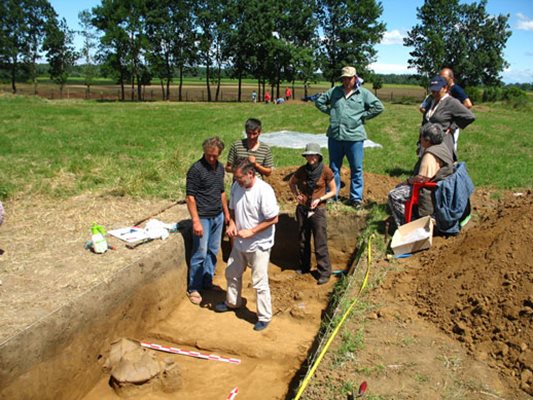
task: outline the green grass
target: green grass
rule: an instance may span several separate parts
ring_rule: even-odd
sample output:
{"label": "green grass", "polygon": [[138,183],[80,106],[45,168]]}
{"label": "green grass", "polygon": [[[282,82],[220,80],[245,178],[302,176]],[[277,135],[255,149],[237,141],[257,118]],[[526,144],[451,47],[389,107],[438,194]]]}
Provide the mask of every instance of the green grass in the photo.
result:
{"label": "green grass", "polygon": [[[114,194],[178,199],[183,198],[186,172],[192,162],[201,156],[201,143],[207,137],[218,134],[228,146],[242,136],[244,121],[249,117],[261,118],[264,131],[291,130],[322,134],[327,130],[328,118],[309,103],[297,103],[281,106],[245,103],[131,103],[83,101],[48,101],[39,98],[5,95],[0,97],[0,172],[0,197],[41,194],[66,197],[89,191]],[[530,127],[533,123],[533,114],[506,109],[482,106],[475,110],[478,120],[462,132],[459,144],[459,158],[466,161],[475,185],[502,189],[531,187],[533,183]],[[365,152],[364,171],[405,177],[416,161],[414,150],[421,116],[414,106],[385,104],[386,112],[366,124],[369,138],[383,145],[383,149],[370,149]],[[275,166],[280,167],[301,164],[300,150],[273,148]],[[220,158],[224,163],[227,155],[226,149]]]}

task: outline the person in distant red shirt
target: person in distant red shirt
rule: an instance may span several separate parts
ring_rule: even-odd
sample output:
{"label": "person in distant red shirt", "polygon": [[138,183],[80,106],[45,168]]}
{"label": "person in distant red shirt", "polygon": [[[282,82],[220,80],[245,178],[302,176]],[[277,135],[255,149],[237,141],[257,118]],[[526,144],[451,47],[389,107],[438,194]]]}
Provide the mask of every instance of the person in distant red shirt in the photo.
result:
{"label": "person in distant red shirt", "polygon": [[267,90],[264,96],[265,103],[269,103],[271,100],[270,92],[268,91]]}
{"label": "person in distant red shirt", "polygon": [[292,92],[290,88],[288,87],[286,87],[285,92],[285,97],[287,101],[292,97]]}

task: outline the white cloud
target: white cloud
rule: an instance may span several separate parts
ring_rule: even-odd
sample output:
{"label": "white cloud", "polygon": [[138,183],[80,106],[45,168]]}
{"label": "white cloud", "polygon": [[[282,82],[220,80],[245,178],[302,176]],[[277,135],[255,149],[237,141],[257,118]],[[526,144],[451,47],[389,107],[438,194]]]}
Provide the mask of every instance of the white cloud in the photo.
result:
{"label": "white cloud", "polygon": [[518,69],[508,68],[503,71],[502,76],[502,80],[506,83],[529,83],[533,82],[533,69],[528,68],[526,69]]}
{"label": "white cloud", "polygon": [[516,26],[516,28],[520,30],[533,31],[533,20],[521,13],[516,14],[519,20]]}
{"label": "white cloud", "polygon": [[398,30],[391,30],[393,31],[389,31],[385,32],[382,40],[380,44],[383,45],[394,45],[403,44],[403,38],[406,36],[403,34]]}
{"label": "white cloud", "polygon": [[411,74],[415,73],[415,69],[408,69],[407,64],[393,64],[377,63],[373,63],[368,66],[376,73],[383,74]]}

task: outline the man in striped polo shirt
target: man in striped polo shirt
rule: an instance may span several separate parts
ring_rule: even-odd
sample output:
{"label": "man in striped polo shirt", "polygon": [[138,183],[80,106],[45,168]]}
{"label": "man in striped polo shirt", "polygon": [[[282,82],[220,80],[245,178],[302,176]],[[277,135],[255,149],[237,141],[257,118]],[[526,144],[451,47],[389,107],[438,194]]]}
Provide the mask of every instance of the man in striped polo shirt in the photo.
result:
{"label": "man in striped polo shirt", "polygon": [[199,305],[203,301],[200,293],[201,289],[210,289],[214,286],[212,282],[224,224],[229,222],[230,216],[227,204],[227,199],[224,189],[224,166],[217,160],[224,148],[224,143],[216,136],[203,141],[203,157],[192,165],[187,173],[186,188],[186,197],[187,205],[192,221],[193,239],[188,282],[188,297],[193,304]]}
{"label": "man in striped polo shirt", "polygon": [[273,161],[270,147],[266,144],[259,141],[259,137],[261,133],[262,126],[260,120],[251,118],[245,122],[245,129],[247,137],[244,139],[240,139],[231,145],[226,166],[226,172],[232,173],[234,165],[236,165],[238,160],[242,158],[246,158],[253,164],[257,176],[261,177],[268,176],[272,173]]}

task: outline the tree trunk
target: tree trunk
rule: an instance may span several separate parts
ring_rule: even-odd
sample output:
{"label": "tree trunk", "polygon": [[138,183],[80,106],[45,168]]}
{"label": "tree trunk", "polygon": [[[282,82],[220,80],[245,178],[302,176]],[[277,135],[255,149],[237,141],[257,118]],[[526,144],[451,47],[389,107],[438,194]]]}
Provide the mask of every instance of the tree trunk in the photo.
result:
{"label": "tree trunk", "polygon": [[144,97],[142,91],[142,85],[141,78],[138,74],[137,76],[137,93],[138,101],[144,101]]}
{"label": "tree trunk", "polygon": [[181,103],[182,99],[182,95],[183,77],[183,65],[180,65],[179,70],[179,88],[178,99]]}
{"label": "tree trunk", "polygon": [[211,102],[212,100],[211,92],[210,87],[210,65],[209,60],[206,65],[206,82],[207,94],[207,98],[208,102]]}
{"label": "tree trunk", "polygon": [[160,85],[162,92],[162,97],[163,101],[166,100],[165,95],[165,91],[163,79],[160,78]]}
{"label": "tree trunk", "polygon": [[15,94],[17,93],[16,82],[16,72],[17,64],[15,59],[14,59],[12,64],[11,71],[11,79],[12,89],[12,93]]}
{"label": "tree trunk", "polygon": [[241,102],[242,88],[242,72],[239,72],[238,77],[238,90],[237,101],[240,102]]}
{"label": "tree trunk", "polygon": [[171,78],[167,78],[166,87],[166,96],[165,100],[168,101],[170,100],[170,84]]}
{"label": "tree trunk", "polygon": [[122,67],[121,65],[120,72],[120,79],[119,77],[121,89],[121,101],[125,101],[125,93],[124,76],[124,71]]}
{"label": "tree trunk", "polygon": [[215,97],[215,101],[217,101],[218,103],[220,92],[220,88],[221,72],[221,68],[220,64],[218,64],[217,71],[217,85]]}

